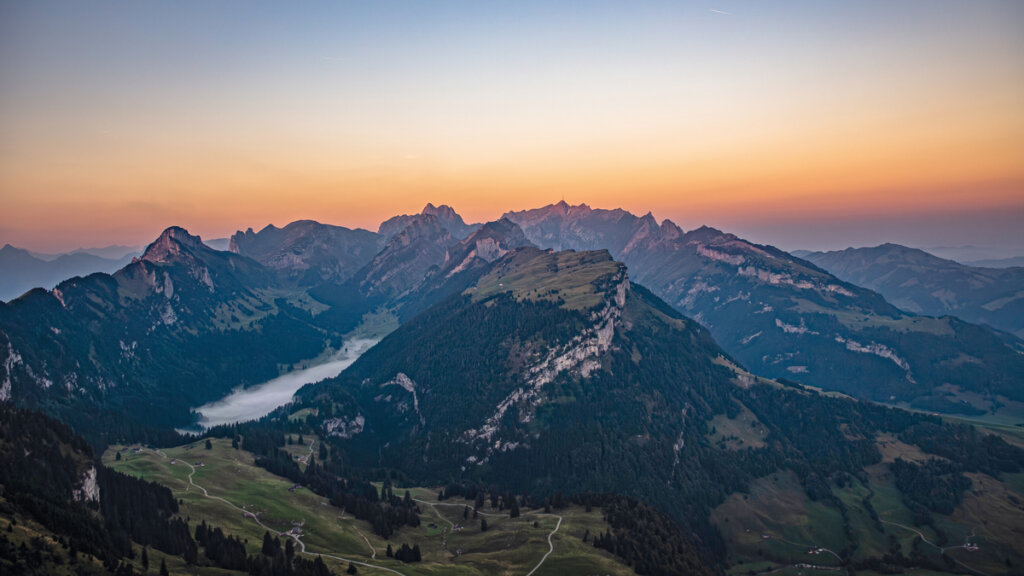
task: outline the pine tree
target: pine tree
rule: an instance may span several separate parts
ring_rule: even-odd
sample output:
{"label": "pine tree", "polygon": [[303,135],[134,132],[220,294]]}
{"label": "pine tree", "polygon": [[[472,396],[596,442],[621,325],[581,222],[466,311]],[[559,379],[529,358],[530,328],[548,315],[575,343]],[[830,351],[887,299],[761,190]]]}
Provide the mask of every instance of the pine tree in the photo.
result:
{"label": "pine tree", "polygon": [[141,557],[141,561],[145,572],[148,572],[149,568],[149,561],[147,547],[143,547]]}
{"label": "pine tree", "polygon": [[517,499],[513,496],[510,511],[510,518],[514,519],[520,517],[520,508]]}
{"label": "pine tree", "polygon": [[466,506],[464,508],[464,514],[463,512],[464,519],[468,519],[469,517],[469,508],[470,507]]}
{"label": "pine tree", "polygon": [[166,564],[165,559],[161,559],[161,563],[159,572],[160,576],[169,576],[169,572],[167,567]]}
{"label": "pine tree", "polygon": [[314,562],[314,570],[315,574],[320,575],[328,575],[332,574],[323,561],[321,556],[319,554]]}
{"label": "pine tree", "polygon": [[207,450],[211,450],[212,448],[212,443],[210,439],[206,439],[205,445],[205,449]]}
{"label": "pine tree", "polygon": [[347,574],[357,574],[357,569],[355,564],[349,563],[347,571]]}
{"label": "pine tree", "polygon": [[486,518],[481,518],[481,524],[480,522],[481,532],[486,532],[488,527],[487,524]]}
{"label": "pine tree", "polygon": [[269,531],[265,531],[261,551],[263,555],[272,557],[274,554],[274,543]]}
{"label": "pine tree", "polygon": [[386,550],[386,555],[389,559],[393,557],[393,550],[391,544],[389,543]]}

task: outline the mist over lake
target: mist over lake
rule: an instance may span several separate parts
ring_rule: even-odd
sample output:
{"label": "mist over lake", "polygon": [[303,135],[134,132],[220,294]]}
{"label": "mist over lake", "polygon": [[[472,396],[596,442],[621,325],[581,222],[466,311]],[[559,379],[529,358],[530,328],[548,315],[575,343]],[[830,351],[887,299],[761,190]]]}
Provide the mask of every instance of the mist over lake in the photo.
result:
{"label": "mist over lake", "polygon": [[348,367],[366,351],[379,341],[375,339],[356,339],[345,343],[339,353],[329,361],[304,369],[296,370],[255,386],[233,392],[224,398],[204,405],[195,410],[200,415],[198,425],[203,428],[257,419],[292,400],[295,393],[304,385],[335,377]]}

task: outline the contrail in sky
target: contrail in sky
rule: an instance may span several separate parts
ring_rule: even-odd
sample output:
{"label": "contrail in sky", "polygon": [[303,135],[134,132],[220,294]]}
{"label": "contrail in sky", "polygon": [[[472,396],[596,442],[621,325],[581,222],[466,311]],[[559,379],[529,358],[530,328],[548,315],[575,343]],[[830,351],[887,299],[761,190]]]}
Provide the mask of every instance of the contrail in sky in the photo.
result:
{"label": "contrail in sky", "polygon": [[710,11],[721,14],[726,15],[731,15],[731,13],[729,12],[716,9],[710,9]]}

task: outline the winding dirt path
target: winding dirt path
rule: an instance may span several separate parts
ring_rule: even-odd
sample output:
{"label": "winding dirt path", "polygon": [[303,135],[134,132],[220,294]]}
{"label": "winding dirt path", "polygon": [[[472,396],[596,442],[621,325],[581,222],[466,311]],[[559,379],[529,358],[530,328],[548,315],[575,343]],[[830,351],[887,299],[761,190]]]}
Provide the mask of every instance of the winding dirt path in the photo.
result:
{"label": "winding dirt path", "polygon": [[543,514],[546,516],[554,516],[558,518],[555,528],[549,534],[547,538],[549,545],[549,550],[532,570],[525,575],[530,576],[539,569],[544,562],[553,551],[554,549],[552,539],[553,535],[558,531],[562,522],[563,516]]}
{"label": "winding dirt path", "polygon": [[[393,569],[327,553],[308,552],[304,543],[299,535],[288,532],[279,531],[262,523],[256,515],[241,508],[222,497],[210,495],[206,488],[196,483],[193,477],[197,469],[191,463],[178,459],[191,469],[188,476],[189,484],[202,491],[205,497],[222,502],[230,507],[243,513],[244,517],[249,518],[266,530],[278,534],[284,534],[292,538],[298,545],[302,554],[313,557],[318,556],[326,557],[368,568],[380,570],[401,576],[407,576]],[[144,449],[159,455],[165,459],[169,457],[161,451]]]}
{"label": "winding dirt path", "polygon": [[366,536],[353,524],[352,528],[359,536],[363,538],[371,552],[371,559],[376,559],[376,551]]}
{"label": "winding dirt path", "polygon": [[[268,531],[289,536],[298,544],[300,553],[309,556],[322,556],[368,568],[375,569],[402,576],[407,576],[393,569],[327,553],[316,553],[307,551],[305,544],[298,535],[290,532],[286,533],[266,525],[254,514],[238,506],[222,497],[211,495],[206,488],[196,483],[194,478],[197,468],[186,461],[177,458],[190,469],[188,476],[189,485],[185,488],[194,487],[203,492],[204,497],[221,502],[238,511],[261,527]],[[549,549],[540,560],[525,576],[532,576],[544,563],[554,550],[552,538],[559,530],[563,520],[562,516],[554,514],[538,514],[538,516],[557,517],[556,527],[547,535]],[[454,528],[455,524],[446,518],[437,510],[435,506],[444,506],[465,507],[465,504],[445,503],[436,503],[414,498],[414,501],[430,506],[435,514],[451,526],[444,531],[443,547],[447,551],[447,536]],[[353,526],[353,528],[366,542],[371,552],[371,558],[376,560],[376,552],[369,540]],[[165,459],[170,458],[160,450],[142,449],[158,455]],[[480,515],[496,517],[506,515],[476,511]],[[312,454],[314,441],[310,445],[310,454]]]}
{"label": "winding dirt path", "polygon": [[[549,546],[549,550],[533,568],[524,576],[531,576],[540,568],[554,549],[552,539],[555,533],[559,530],[563,517],[558,514],[536,514],[539,516],[554,517],[558,519],[555,528],[548,535],[547,539]],[[449,524],[451,528],[447,529],[445,534],[454,529],[454,523],[444,517],[437,511],[436,506],[464,507],[468,506],[464,504],[433,502],[427,501],[415,498],[411,500],[427,505],[431,507],[437,516]],[[505,517],[506,514],[487,513],[477,510],[477,514],[485,516],[500,517]],[[447,535],[443,542],[444,549],[447,550]]]}
{"label": "winding dirt path", "polygon": [[[898,523],[884,520],[880,520],[881,523],[897,526],[916,533],[921,540],[937,549],[943,554],[948,550],[962,548],[966,549],[969,538],[974,536],[976,531],[976,527],[972,529],[971,535],[965,538],[965,544],[956,546],[941,547],[927,539],[921,532],[914,528]],[[991,576],[984,572],[967,565],[950,555],[949,558],[964,568],[982,576]]]}
{"label": "winding dirt path", "polygon": [[309,446],[309,451],[307,455],[297,457],[297,461],[308,465],[309,460],[313,453],[313,448],[316,441],[312,439]]}

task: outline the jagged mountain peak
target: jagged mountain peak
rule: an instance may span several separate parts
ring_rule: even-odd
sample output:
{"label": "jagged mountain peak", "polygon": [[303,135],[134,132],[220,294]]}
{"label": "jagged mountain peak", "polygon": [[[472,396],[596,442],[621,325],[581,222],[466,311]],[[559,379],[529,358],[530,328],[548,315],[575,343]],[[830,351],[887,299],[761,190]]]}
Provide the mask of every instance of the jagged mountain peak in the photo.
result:
{"label": "jagged mountain peak", "polygon": [[142,256],[141,260],[157,263],[168,262],[176,259],[184,255],[186,251],[202,250],[207,249],[199,236],[190,234],[186,229],[178,226],[171,226],[163,231],[159,237],[147,247]]}
{"label": "jagged mountain peak", "polygon": [[668,219],[664,219],[661,224],[661,229],[663,236],[667,239],[674,240],[680,238],[685,233],[682,228],[677,225],[672,221]]}
{"label": "jagged mountain peak", "polygon": [[428,203],[419,214],[407,214],[395,216],[381,223],[377,232],[388,239],[396,235],[419,218],[427,216],[437,218],[438,222],[454,237],[458,239],[465,238],[480,225],[467,225],[463,219],[451,206],[443,204],[436,206],[432,203]]}
{"label": "jagged mountain peak", "polygon": [[683,232],[673,225],[667,238],[652,213],[639,217],[621,208],[609,209],[592,208],[586,204],[570,205],[563,201],[540,208],[515,212],[507,212],[504,216],[521,227],[529,240],[538,246],[556,249],[572,249],[577,250],[608,249],[613,256],[620,259],[628,250],[645,249],[651,243],[659,243],[667,239],[678,238]]}
{"label": "jagged mountain peak", "polygon": [[436,206],[432,203],[427,203],[420,213],[424,215],[432,215],[437,217],[442,220],[449,220],[460,223],[465,224],[462,218],[451,206],[444,204]]}

